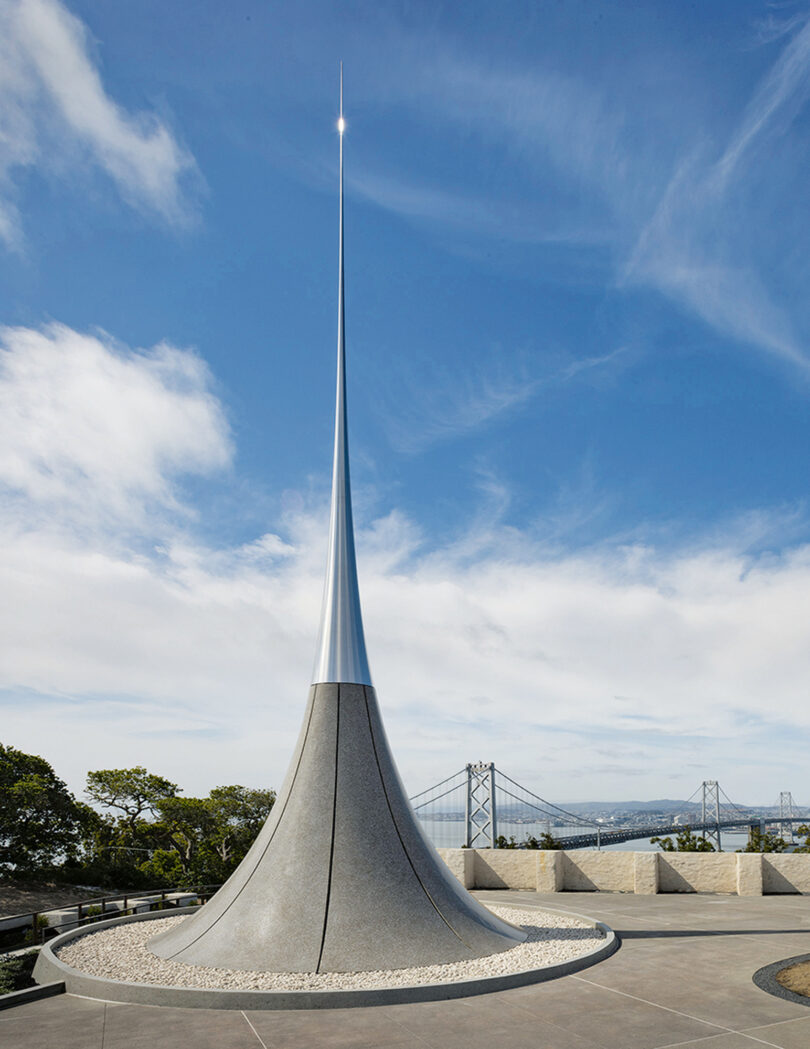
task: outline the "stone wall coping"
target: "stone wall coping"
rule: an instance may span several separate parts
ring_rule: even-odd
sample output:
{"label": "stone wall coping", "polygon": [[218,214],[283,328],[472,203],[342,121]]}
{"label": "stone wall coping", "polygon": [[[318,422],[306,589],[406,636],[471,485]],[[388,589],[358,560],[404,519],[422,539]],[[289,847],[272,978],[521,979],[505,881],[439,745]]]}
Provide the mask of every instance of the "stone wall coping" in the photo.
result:
{"label": "stone wall coping", "polygon": [[760,896],[764,894],[810,894],[810,854],[792,853],[682,852],[606,850],[450,849],[440,847],[439,852],[452,872],[466,889],[494,889],[535,890],[539,892],[584,891],[626,892],[644,895],[671,892],[700,892]]}

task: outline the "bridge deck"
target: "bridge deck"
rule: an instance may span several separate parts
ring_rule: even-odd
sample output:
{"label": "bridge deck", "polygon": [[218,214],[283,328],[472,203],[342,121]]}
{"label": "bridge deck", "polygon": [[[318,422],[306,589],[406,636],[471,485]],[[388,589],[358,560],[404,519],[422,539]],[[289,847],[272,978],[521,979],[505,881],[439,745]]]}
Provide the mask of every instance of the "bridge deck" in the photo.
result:
{"label": "bridge deck", "polygon": [[555,839],[567,849],[587,848],[599,845],[617,844],[635,840],[648,839],[654,836],[665,836],[674,835],[686,830],[694,832],[713,831],[719,826],[720,830],[735,828],[747,828],[753,825],[757,826],[761,823],[776,824],[801,823],[801,819],[771,818],[761,821],[754,818],[744,818],[707,822],[698,822],[663,825],[659,824],[636,827],[607,829],[574,835],[559,836]]}

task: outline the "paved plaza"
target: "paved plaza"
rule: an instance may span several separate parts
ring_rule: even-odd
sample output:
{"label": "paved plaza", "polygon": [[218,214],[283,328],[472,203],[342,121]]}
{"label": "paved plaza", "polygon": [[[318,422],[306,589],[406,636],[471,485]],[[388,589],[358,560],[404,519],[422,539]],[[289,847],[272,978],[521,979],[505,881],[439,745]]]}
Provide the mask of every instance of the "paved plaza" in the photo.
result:
{"label": "paved plaza", "polygon": [[601,918],[621,936],[623,946],[613,957],[581,973],[542,984],[479,997],[442,1002],[357,1009],[290,1012],[213,1011],[108,1004],[64,995],[0,1012],[1,1049],[305,1049],[598,1049],[690,1049],[753,1049],[757,1046],[803,1049],[810,1047],[810,1008],[767,995],[752,983],[752,973],[770,962],[810,952],[810,898],[797,896],[741,897],[712,895],[537,894],[528,892],[476,892],[482,900],[529,903]]}

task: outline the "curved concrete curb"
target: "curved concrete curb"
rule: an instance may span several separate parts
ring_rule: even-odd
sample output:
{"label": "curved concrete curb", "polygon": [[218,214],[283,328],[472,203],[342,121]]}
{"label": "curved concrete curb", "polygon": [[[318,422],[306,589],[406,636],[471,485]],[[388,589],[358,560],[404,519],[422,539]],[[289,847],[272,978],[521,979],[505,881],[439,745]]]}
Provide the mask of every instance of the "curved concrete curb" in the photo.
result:
{"label": "curved concrete curb", "polygon": [[810,1007],[810,997],[800,995],[781,985],[776,978],[776,974],[784,969],[796,964],[810,961],[810,954],[804,954],[775,962],[763,967],[753,974],[752,979],[756,986],[768,993],[787,1001]]}
{"label": "curved concrete curb", "polygon": [[[367,989],[313,991],[217,990],[198,988],[170,987],[110,980],[88,975],[66,965],[53,952],[68,942],[86,933],[87,928],[69,931],[51,941],[42,948],[34,970],[34,978],[39,982],[63,981],[68,993],[101,1000],[125,1003],[193,1008],[287,1010],[327,1008],[342,1008],[443,1000],[487,993],[554,979],[587,968],[608,957],[618,949],[620,941],[607,925],[584,916],[574,914],[605,934],[605,941],[591,952],[557,965],[503,975],[448,983]],[[166,910],[96,922],[93,931],[136,921],[153,920],[167,917]],[[197,908],[177,908],[175,914],[189,913]],[[571,912],[556,912],[543,905],[543,911],[571,916]]]}

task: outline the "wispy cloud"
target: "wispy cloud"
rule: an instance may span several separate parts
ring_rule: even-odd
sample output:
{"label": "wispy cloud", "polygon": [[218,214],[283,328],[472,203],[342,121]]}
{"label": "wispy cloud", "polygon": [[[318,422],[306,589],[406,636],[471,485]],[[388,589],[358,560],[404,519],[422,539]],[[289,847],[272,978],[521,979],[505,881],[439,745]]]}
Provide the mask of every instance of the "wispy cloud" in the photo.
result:
{"label": "wispy cloud", "polygon": [[2,0],[0,11],[0,135],[3,145],[0,179],[4,199],[0,204],[0,236],[10,244],[20,244],[21,222],[13,201],[15,180],[21,170],[34,165],[59,176],[74,174],[88,158],[111,178],[127,203],[171,223],[187,222],[195,208],[188,180],[198,178],[193,157],[178,141],[163,119],[152,113],[129,113],[109,96],[91,54],[86,26],[57,0]]}
{"label": "wispy cloud", "polygon": [[693,312],[722,334],[775,355],[805,371],[810,371],[810,356],[797,332],[786,302],[785,289],[769,288],[758,259],[755,208],[749,208],[746,222],[740,223],[739,201],[750,185],[766,183],[769,160],[763,142],[785,133],[810,94],[810,21],[804,19],[754,92],[718,160],[711,162],[706,144],[679,165],[649,222],[642,229],[624,269],[623,282],[649,284]]}
{"label": "wispy cloud", "polygon": [[433,225],[466,235],[483,236],[515,243],[575,245],[602,245],[610,243],[612,235],[608,224],[597,222],[577,222],[561,211],[551,212],[547,202],[527,195],[519,201],[440,188],[368,169],[364,172],[353,173],[348,180],[349,189],[375,204],[408,218],[428,221]]}
{"label": "wispy cloud", "polygon": [[755,91],[737,128],[712,174],[721,185],[731,178],[744,156],[767,131],[785,130],[805,103],[810,92],[810,19],[806,16],[799,22],[791,20],[789,27],[795,33]]}
{"label": "wispy cloud", "polygon": [[[429,164],[420,156],[419,170],[392,178],[368,165],[354,187],[381,206],[429,224],[438,231],[532,244],[566,243],[583,258],[599,251],[601,264],[616,265],[612,290],[654,289],[733,344],[757,349],[807,372],[810,359],[805,344],[810,325],[806,289],[789,257],[805,255],[799,232],[808,215],[794,215],[807,176],[806,152],[795,122],[810,93],[810,22],[805,14],[749,28],[751,47],[773,49],[777,54],[737,116],[725,120],[666,98],[668,75],[655,98],[640,98],[637,87],[613,68],[611,82],[599,82],[581,67],[565,74],[541,57],[531,68],[498,64],[498,59],[475,57],[447,39],[419,47],[408,30],[401,29],[397,41],[407,58],[409,75],[386,80],[386,102],[429,116],[427,135],[453,135],[458,149],[471,159],[459,185],[437,188],[431,183]],[[792,178],[793,219],[779,196]],[[657,102],[669,121],[652,119]],[[497,179],[487,165],[498,157]],[[715,90],[707,73],[706,93]]]}
{"label": "wispy cloud", "polygon": [[437,364],[433,369],[432,381],[424,385],[422,397],[405,410],[389,416],[386,423],[390,439],[398,450],[411,453],[417,452],[437,441],[453,438],[470,432],[527,402],[535,394],[537,382],[525,376],[515,376],[497,373],[483,374],[479,370],[450,375]]}
{"label": "wispy cloud", "polygon": [[722,234],[718,235],[717,226],[723,215],[723,197],[711,175],[697,165],[685,165],[673,179],[655,213],[640,235],[620,278],[620,284],[648,284],[693,312],[717,331],[744,344],[755,346],[805,370],[810,368],[810,360],[795,332],[788,312],[776,302],[763,283],[753,261],[730,260]]}
{"label": "wispy cloud", "polygon": [[544,389],[565,384],[592,371],[617,364],[627,351],[623,347],[606,354],[570,360],[552,367],[544,374],[532,374],[524,364],[511,372],[504,358],[496,358],[490,371],[477,366],[469,368],[460,373],[449,373],[446,368],[433,363],[430,367],[430,379],[404,380],[409,387],[408,408],[403,410],[401,397],[387,405],[383,418],[390,440],[397,450],[408,453],[416,453],[437,442],[461,437],[524,406]]}

